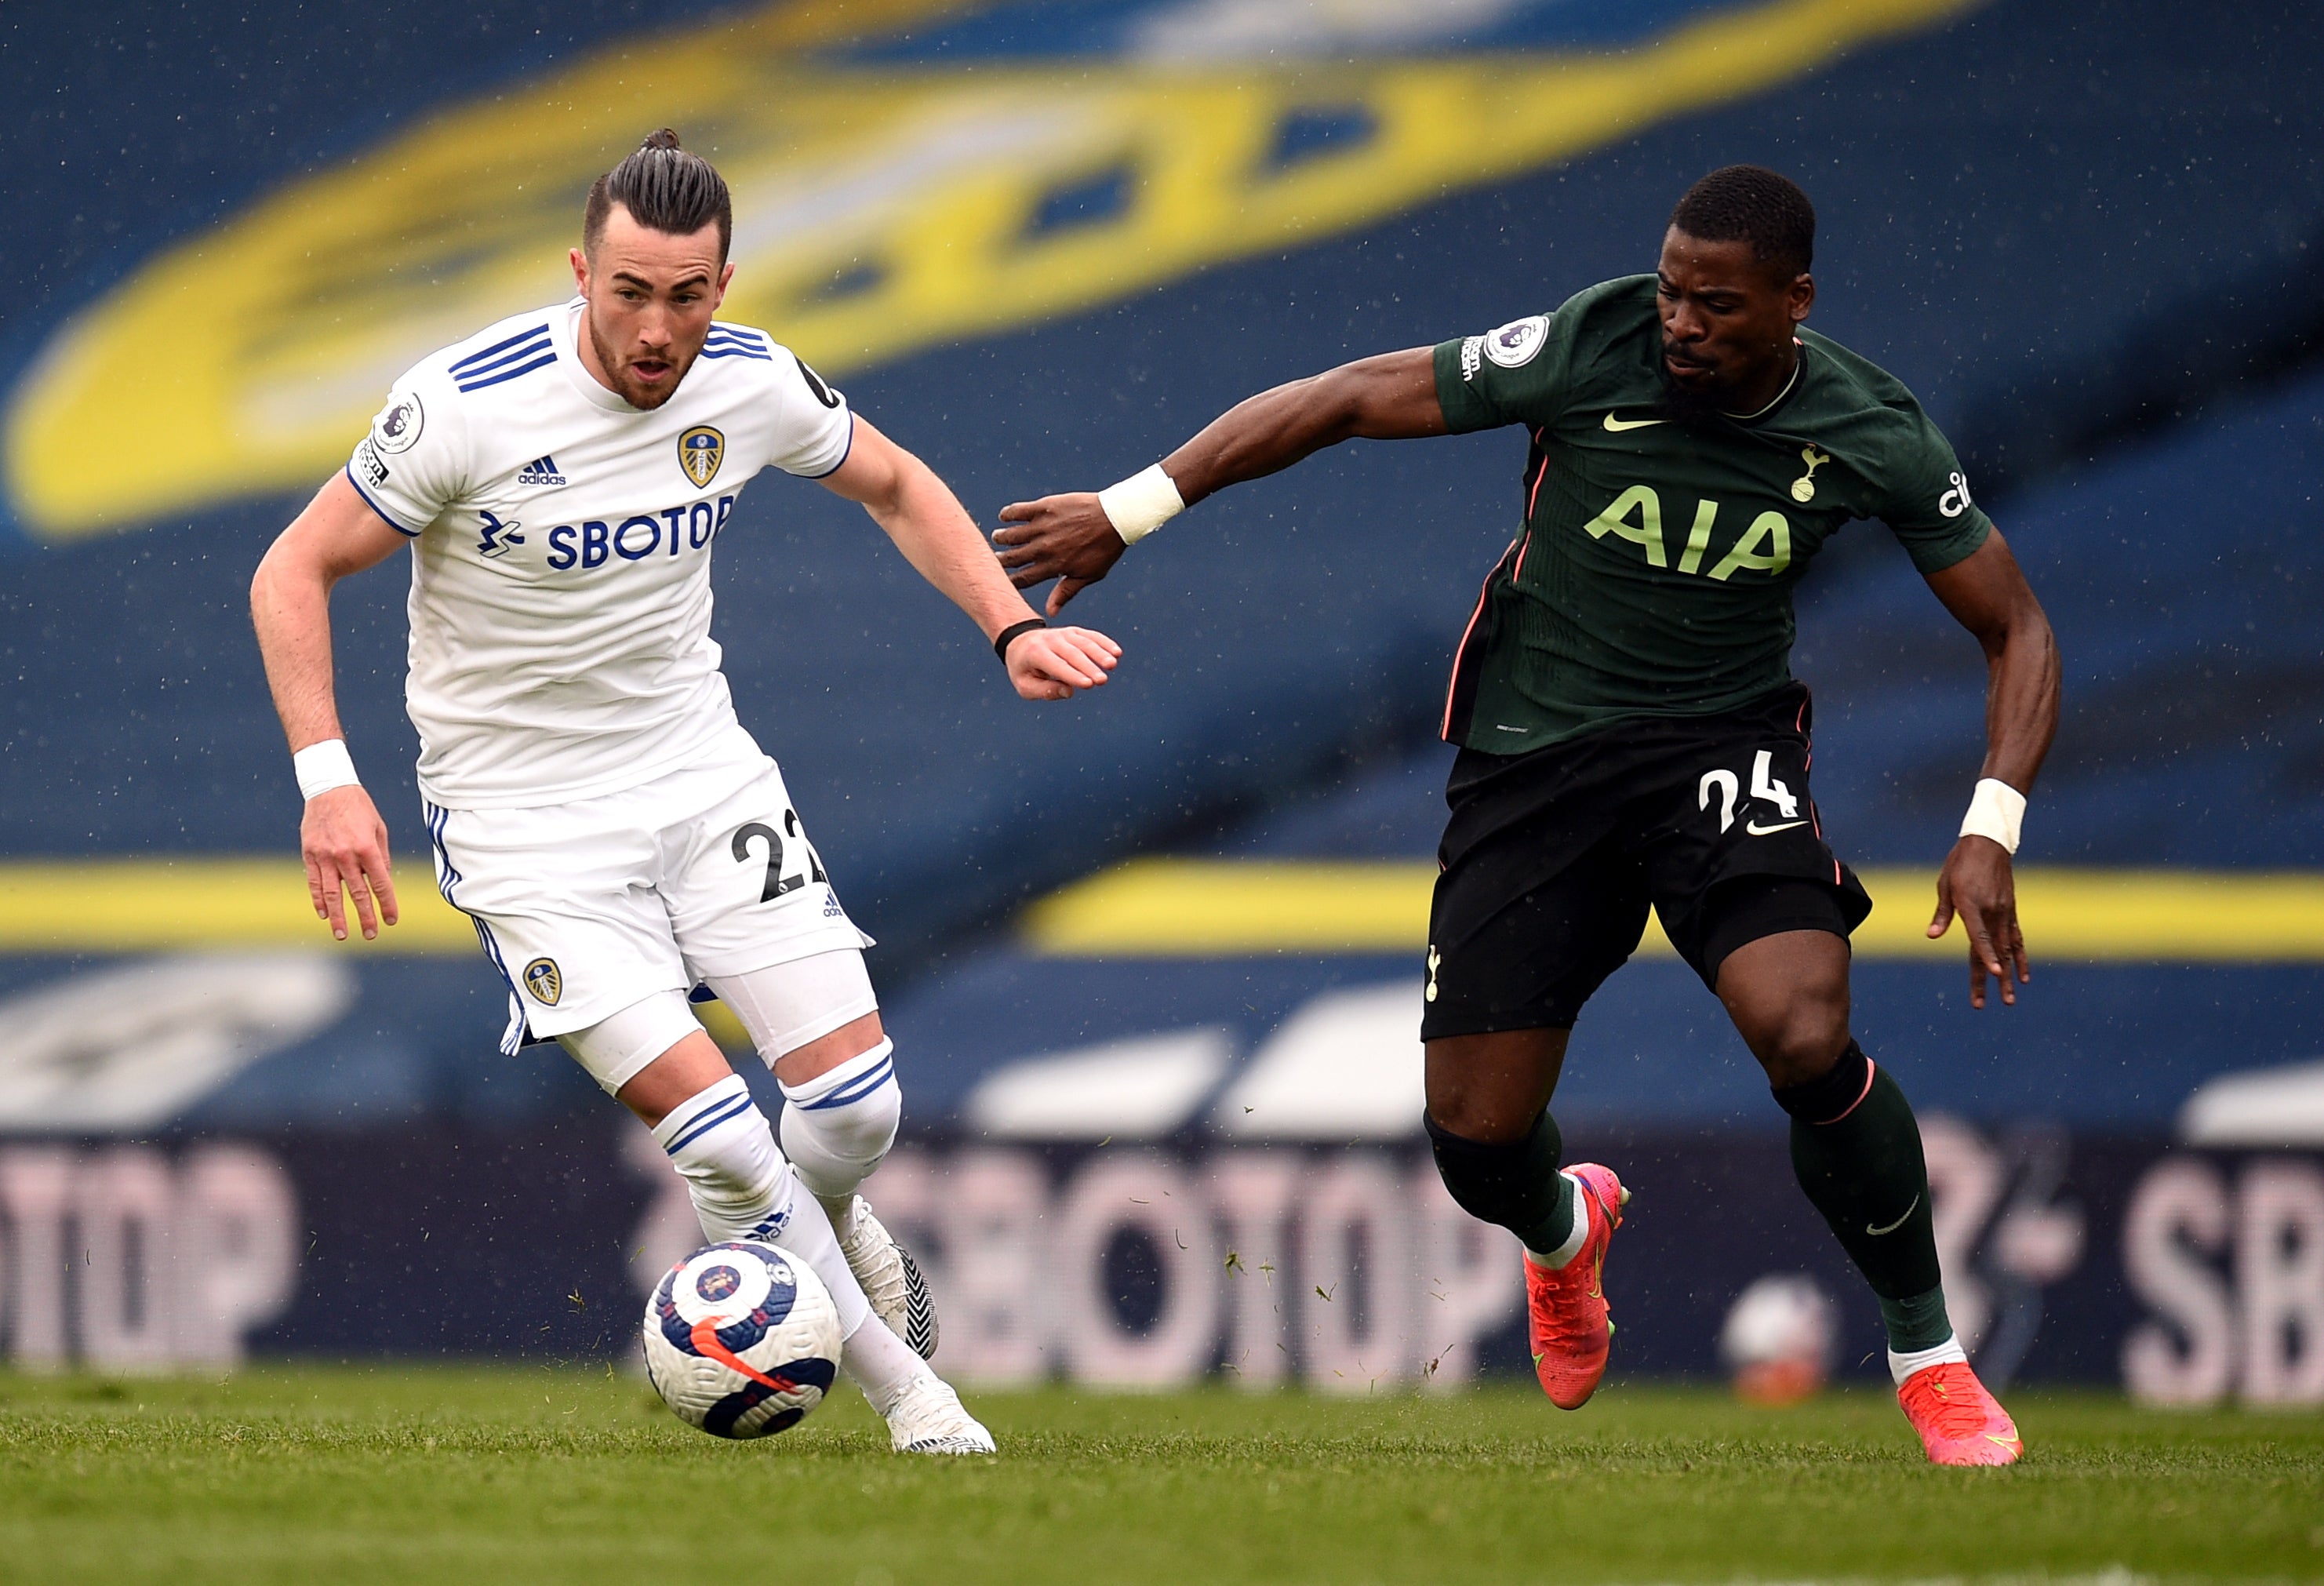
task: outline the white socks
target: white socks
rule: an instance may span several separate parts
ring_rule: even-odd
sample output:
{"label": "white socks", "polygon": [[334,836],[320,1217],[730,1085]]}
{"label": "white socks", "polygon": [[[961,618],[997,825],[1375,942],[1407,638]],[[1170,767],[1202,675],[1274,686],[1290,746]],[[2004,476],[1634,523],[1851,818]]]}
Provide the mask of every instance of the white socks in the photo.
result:
{"label": "white socks", "polygon": [[731,1074],[674,1108],[651,1132],[686,1180],[706,1240],[712,1240],[779,1237],[787,1219],[790,1179],[765,1119],[741,1077]]}
{"label": "white socks", "polygon": [[868,1302],[842,1252],[827,1215],[812,1197],[797,1194],[798,1176],[775,1147],[772,1132],[741,1077],[730,1074],[675,1108],[652,1132],[685,1178],[705,1236],[710,1241],[757,1239],[779,1244],[808,1266],[832,1292],[844,1337],[856,1332],[870,1315]]}
{"label": "white socks", "polygon": [[1923,1351],[1901,1353],[1892,1349],[1887,1351],[1887,1360],[1895,1384],[1901,1388],[1909,1377],[1926,1368],[1943,1363],[1968,1363],[1968,1357],[1956,1336],[1949,1336],[1942,1343]]}
{"label": "white socks", "polygon": [[841,1363],[843,1369],[855,1381],[875,1410],[886,1418],[905,1389],[917,1379],[933,1374],[931,1368],[877,1317],[867,1314],[864,1320],[846,1338]]}
{"label": "white socks", "polygon": [[879,1324],[871,1316],[869,1303],[847,1262],[824,1208],[811,1196],[796,1194],[797,1176],[787,1164],[784,1178],[788,1203],[788,1222],[774,1236],[775,1241],[803,1261],[823,1279],[836,1305],[844,1340],[851,1337],[862,1328]]}
{"label": "white socks", "polygon": [[1562,1269],[1578,1254],[1589,1236],[1593,1197],[1584,1185],[1571,1173],[1563,1173],[1572,1188],[1574,1210],[1571,1231],[1566,1239],[1556,1249],[1546,1252],[1526,1251],[1526,1258],[1536,1265],[1550,1269]]}
{"label": "white socks", "polygon": [[781,1084],[786,1102],[780,1120],[781,1144],[804,1185],[828,1206],[836,1202],[844,1205],[882,1159],[894,1141],[900,1117],[901,1093],[895,1077],[892,1042],[884,1038],[871,1048],[802,1085]]}

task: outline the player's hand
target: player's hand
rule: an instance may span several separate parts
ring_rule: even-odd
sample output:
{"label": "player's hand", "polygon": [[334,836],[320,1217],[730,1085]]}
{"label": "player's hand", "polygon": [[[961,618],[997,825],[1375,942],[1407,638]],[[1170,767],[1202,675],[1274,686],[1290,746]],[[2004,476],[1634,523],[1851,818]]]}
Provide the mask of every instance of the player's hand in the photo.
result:
{"label": "player's hand", "polygon": [[382,922],[392,926],[400,919],[389,864],[386,830],[367,791],[352,784],[323,791],[307,802],[300,833],[311,903],[318,917],[327,921],[337,940],[346,940],[349,899],[364,940],[376,939]]}
{"label": "player's hand", "polygon": [[1957,913],[1968,936],[1970,1002],[1975,1010],[1986,1007],[1986,982],[1989,974],[1997,984],[2002,1003],[2015,1005],[2015,986],[2030,981],[2030,964],[2017,915],[2011,856],[2002,845],[1984,836],[1965,835],[1958,841],[1941,871],[1937,884],[1938,904],[1926,935],[1932,940],[1941,937]]}
{"label": "player's hand", "polygon": [[1076,627],[1034,629],[1011,641],[1006,655],[1009,678],[1021,697],[1032,700],[1063,700],[1082,689],[1102,687],[1121,654],[1121,646],[1102,632]]}
{"label": "player's hand", "polygon": [[1025,589],[1053,578],[1058,580],[1047,603],[1046,614],[1054,618],[1080,590],[1103,578],[1126,549],[1126,544],[1107,517],[1094,493],[1072,493],[1008,505],[1000,515],[1009,526],[991,534],[1001,562],[1018,588]]}

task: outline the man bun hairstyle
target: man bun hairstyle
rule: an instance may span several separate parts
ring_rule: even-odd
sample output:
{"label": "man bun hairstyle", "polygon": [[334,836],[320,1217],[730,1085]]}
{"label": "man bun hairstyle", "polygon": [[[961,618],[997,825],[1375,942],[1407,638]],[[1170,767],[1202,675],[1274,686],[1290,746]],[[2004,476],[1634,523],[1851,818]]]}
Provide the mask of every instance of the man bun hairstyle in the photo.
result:
{"label": "man bun hairstyle", "polygon": [[724,263],[732,239],[732,198],[726,181],[707,161],[683,149],[678,133],[666,127],[650,134],[637,149],[591,185],[585,210],[583,242],[585,254],[594,256],[614,206],[622,206],[641,226],[668,235],[688,235],[715,221],[717,225],[720,263]]}
{"label": "man bun hairstyle", "polygon": [[1707,242],[1748,241],[1756,259],[1768,265],[1786,281],[1811,270],[1816,217],[1804,190],[1784,176],[1758,166],[1738,164],[1713,171],[1691,187],[1674,209],[1669,225],[1688,235]]}

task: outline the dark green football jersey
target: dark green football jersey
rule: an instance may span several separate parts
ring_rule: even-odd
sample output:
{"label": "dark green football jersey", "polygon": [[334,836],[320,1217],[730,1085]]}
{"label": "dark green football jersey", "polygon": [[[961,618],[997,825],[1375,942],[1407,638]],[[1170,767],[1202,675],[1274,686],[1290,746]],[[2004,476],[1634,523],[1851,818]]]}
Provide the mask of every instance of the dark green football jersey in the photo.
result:
{"label": "dark green football jersey", "polygon": [[1517,754],[1627,718],[1709,714],[1734,708],[1787,681],[1794,624],[1792,589],[1821,544],[1852,519],[1884,521],[1923,574],[1946,568],[1975,551],[1990,531],[1950,446],[1903,384],[1864,358],[1803,327],[1797,375],[1772,407],[1748,418],[1680,417],[1667,405],[1655,276],[1637,276],[1590,287],[1555,310],[1434,348],[1434,377],[1446,423],[1454,433],[1522,423],[1533,438],[1524,477],[1524,528],[1489,577],[1457,656],[1443,729],[1447,740],[1491,753]]}

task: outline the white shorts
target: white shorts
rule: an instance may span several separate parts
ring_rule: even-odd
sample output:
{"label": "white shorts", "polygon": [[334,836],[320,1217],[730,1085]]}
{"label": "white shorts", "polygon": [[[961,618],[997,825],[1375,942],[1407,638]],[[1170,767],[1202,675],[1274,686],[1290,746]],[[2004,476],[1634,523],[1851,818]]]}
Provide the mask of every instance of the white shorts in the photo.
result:
{"label": "white shorts", "polygon": [[[878,1003],[859,949],[824,952],[737,975],[710,977],[707,988],[736,1015],[770,1069],[780,1056],[878,1010]],[[703,1032],[686,995],[666,989],[586,1027],[556,1037],[608,1093],[613,1095],[686,1037]]]}
{"label": "white shorts", "polygon": [[846,916],[790,802],[777,765],[738,732],[715,759],[614,794],[538,808],[452,810],[424,804],[442,895],[473,918],[484,950],[510,986],[512,1016],[503,1051],[585,1028],[664,991],[676,991],[828,952],[872,945]]}

